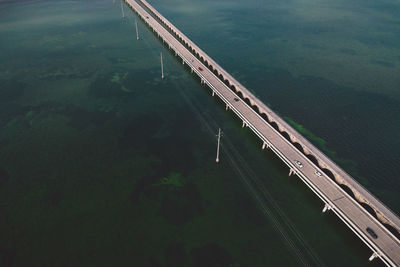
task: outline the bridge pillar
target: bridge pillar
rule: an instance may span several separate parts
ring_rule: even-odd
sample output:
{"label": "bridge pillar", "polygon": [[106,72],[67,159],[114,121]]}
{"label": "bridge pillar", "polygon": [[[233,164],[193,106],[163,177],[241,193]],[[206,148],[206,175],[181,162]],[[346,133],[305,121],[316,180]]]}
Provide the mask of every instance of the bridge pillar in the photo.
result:
{"label": "bridge pillar", "polygon": [[324,213],[328,210],[332,209],[331,208],[329,204],[325,203],[324,207],[322,211]]}
{"label": "bridge pillar", "polygon": [[290,169],[288,177],[289,176],[293,175],[291,174],[297,174],[294,172],[296,171],[291,168]]}
{"label": "bridge pillar", "polygon": [[191,73],[193,73],[193,69],[191,67]]}
{"label": "bridge pillar", "polygon": [[226,106],[226,112],[229,108],[229,105],[227,103]]}
{"label": "bridge pillar", "polygon": [[242,126],[243,129],[246,125],[247,128],[247,125],[245,121],[243,121]]}
{"label": "bridge pillar", "polygon": [[269,148],[269,144],[268,144],[265,142],[263,142],[262,148],[264,151],[265,148]]}
{"label": "bridge pillar", "polygon": [[215,91],[213,89],[212,91],[212,96],[216,95],[215,94]]}
{"label": "bridge pillar", "polygon": [[375,252],[370,256],[369,261],[371,261],[380,256],[379,255],[377,252]]}
{"label": "bridge pillar", "polygon": [[184,63],[184,59],[182,59],[182,63],[184,66],[185,61]]}

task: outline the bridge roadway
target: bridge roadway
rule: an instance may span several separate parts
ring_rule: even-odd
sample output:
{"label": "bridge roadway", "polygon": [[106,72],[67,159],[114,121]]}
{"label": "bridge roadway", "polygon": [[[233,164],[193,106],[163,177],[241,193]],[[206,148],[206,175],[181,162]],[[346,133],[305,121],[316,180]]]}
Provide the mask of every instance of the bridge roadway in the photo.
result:
{"label": "bridge roadway", "polygon": [[[400,242],[376,219],[351,197],[339,186],[327,176],[323,175],[319,178],[314,171],[322,172],[319,168],[269,124],[245,102],[241,99],[183,45],[144,8],[134,0],[126,0],[127,3],[158,35],[182,60],[183,64],[185,63],[200,77],[202,82],[208,85],[212,90],[212,95],[217,94],[225,103],[243,122],[243,124],[251,129],[263,142],[263,146],[269,147],[283,161],[289,166],[290,170],[303,180],[304,183],[325,203],[326,207],[334,212],[374,253],[373,256],[378,257],[388,266],[400,266]],[[371,228],[377,234],[378,238],[373,238],[366,230],[367,227]],[[299,167],[295,162],[296,160],[302,162],[302,167]],[[149,9],[149,5],[146,1],[145,6]]]}
{"label": "bridge roadway", "polygon": [[347,186],[352,192],[358,202],[366,204],[374,211],[381,222],[391,226],[400,234],[400,218],[380,201],[354,179],[305,138],[296,131],[287,123],[276,114],[246,88],[235,79],[226,71],[170,22],[155,9],[145,0],[140,0],[141,3],[168,29],[179,39],[183,42],[196,54],[198,58],[202,59],[206,66],[210,66],[211,70],[219,76],[223,80],[227,81],[230,87],[243,95],[243,99],[247,99],[250,104],[258,109],[260,114],[265,115],[270,123],[275,123],[281,133],[287,133],[292,143],[298,143],[306,155],[315,158],[317,166],[325,169],[331,173],[338,184]]}

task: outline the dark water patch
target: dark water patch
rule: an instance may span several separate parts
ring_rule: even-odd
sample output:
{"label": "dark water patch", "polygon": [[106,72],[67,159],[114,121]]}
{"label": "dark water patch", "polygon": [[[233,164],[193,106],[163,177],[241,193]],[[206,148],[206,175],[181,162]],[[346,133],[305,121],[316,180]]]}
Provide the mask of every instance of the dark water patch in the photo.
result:
{"label": "dark water patch", "polygon": [[159,182],[165,177],[169,175],[165,173],[165,166],[162,166],[161,162],[152,167],[157,170],[152,175],[148,175],[139,180],[130,195],[131,204],[136,205],[140,203],[140,197],[144,194],[148,198],[160,204],[160,207],[158,211],[158,215],[164,218],[168,222],[174,225],[182,225],[193,219],[195,216],[200,215],[203,211],[203,203],[202,198],[195,184],[190,181],[183,181],[183,185],[178,187],[172,184],[164,184]]}
{"label": "dark water patch", "polygon": [[337,28],[334,26],[330,24],[318,23],[320,24],[312,23],[303,23],[297,25],[297,31],[301,32],[302,34],[309,35],[318,35],[326,33],[333,33],[337,31]]}
{"label": "dark water patch", "polygon": [[73,106],[67,106],[64,111],[63,114],[70,119],[68,125],[77,129],[81,130],[92,124],[98,127],[103,126],[105,122],[109,121],[115,118],[115,112],[109,111],[111,112],[101,111],[89,111],[79,107]]}
{"label": "dark water patch", "polygon": [[162,186],[160,192],[163,195],[161,201],[161,205],[159,213],[163,218],[171,224],[179,226],[183,225],[202,213],[203,211],[202,199],[200,194],[195,184],[189,181],[183,187],[179,188],[173,188],[170,186]]}
{"label": "dark water patch", "polygon": [[25,107],[17,103],[13,102],[10,102],[6,103],[2,103],[0,106],[0,127],[2,127],[8,123],[11,120],[18,116],[26,114],[29,110],[29,107]]}
{"label": "dark water patch", "polygon": [[[102,74],[98,75],[95,79],[91,84],[89,88],[88,94],[95,97],[102,98],[114,97],[119,98],[124,97],[124,99],[128,99],[133,96],[140,92],[143,95],[152,90],[148,90],[155,84],[152,84],[154,77],[153,73],[159,72],[154,70],[135,70],[134,72],[123,69],[118,69],[117,72]],[[148,84],[146,90],[141,90],[137,85],[140,84]],[[114,59],[119,62],[119,59]]]}
{"label": "dark water patch", "polygon": [[100,98],[107,98],[114,97],[119,98],[130,95],[128,94],[130,93],[125,92],[122,87],[123,86],[119,83],[115,82],[112,81],[113,77],[112,75],[108,74],[103,74],[97,76],[94,81],[90,84],[88,94],[95,97]]}
{"label": "dark water patch", "polygon": [[54,182],[48,185],[47,186],[44,190],[44,192],[42,196],[42,201],[45,205],[47,207],[58,207],[60,203],[64,198],[64,192],[62,189],[62,182],[60,181],[54,181]]}
{"label": "dark water patch", "polygon": [[51,207],[55,207],[59,206],[59,204],[63,198],[64,196],[62,192],[52,191],[47,191],[44,195],[42,200],[46,205]]}
{"label": "dark water patch", "polygon": [[[5,137],[7,138],[1,138],[0,141],[0,148],[3,148],[9,144],[10,138],[8,137],[9,138]],[[1,124],[0,126],[1,128]]]}
{"label": "dark water patch", "polygon": [[5,169],[0,166],[0,187],[4,186],[10,179],[9,173]]}
{"label": "dark water patch", "polygon": [[16,257],[16,252],[10,249],[8,249],[0,247],[0,266],[3,267],[9,267],[14,266],[15,261]]}
{"label": "dark water patch", "polygon": [[159,261],[159,260],[154,257],[150,257],[149,259],[148,257],[147,263],[148,265],[145,266],[152,267],[163,267],[163,266]]}
{"label": "dark water patch", "polygon": [[23,3],[35,3],[44,2],[47,0],[17,0],[19,1],[11,0],[0,0],[0,4],[4,4],[11,3],[15,4],[16,3],[20,4]]}
{"label": "dark water patch", "polygon": [[172,243],[168,245],[168,246],[165,250],[165,265],[166,267],[187,266],[188,262],[188,256],[185,250],[185,247],[183,243]]}
{"label": "dark water patch", "polygon": [[[53,81],[63,79],[76,79],[87,78],[92,75],[94,71],[88,68],[80,67],[69,66],[60,68],[60,63],[54,62],[54,61],[50,63],[48,62],[43,63],[46,65],[42,67],[40,72],[37,75],[38,78],[50,81]],[[59,59],[65,61],[65,52],[59,52],[62,54],[59,56],[63,58]],[[76,55],[75,57],[79,57],[81,55]],[[55,56],[50,56],[48,57],[52,58]]]}
{"label": "dark water patch", "polygon": [[170,137],[155,139],[151,140],[148,146],[149,150],[152,154],[157,155],[158,158],[162,159],[164,166],[175,166],[175,170],[177,170],[185,175],[186,175],[195,167],[197,163],[194,154],[195,150],[193,150],[193,147],[190,147],[190,142],[188,137],[184,137],[180,140],[178,136],[172,136]]}
{"label": "dark water patch", "polygon": [[169,191],[173,192],[178,191],[183,189],[183,195],[186,191],[190,191],[193,189],[190,184],[188,189],[186,188],[188,181],[179,173],[180,179],[178,187],[176,183],[162,183],[166,178],[171,176],[177,169],[181,170],[183,165],[176,164],[173,160],[167,160],[160,157],[158,161],[153,162],[148,172],[145,176],[138,180],[130,194],[130,200],[133,206],[139,204],[141,195],[146,195],[148,198],[160,203],[163,201],[164,193]]}
{"label": "dark water patch", "polygon": [[348,55],[356,55],[357,53],[354,49],[344,48],[339,50],[340,52],[345,54]]}
{"label": "dark water patch", "polygon": [[[357,9],[359,9],[360,5],[365,6],[371,9],[372,10],[377,11],[382,14],[386,14],[387,15],[395,17],[393,18],[398,18],[398,14],[400,14],[400,7],[396,1],[385,1],[381,2],[367,1],[362,1],[358,0],[353,2],[350,4],[357,6]],[[389,24],[395,24],[393,20],[388,23]],[[383,20],[383,17],[379,19]]]}
{"label": "dark water patch", "polygon": [[385,38],[379,38],[379,36],[373,35],[360,35],[355,37],[356,40],[370,47],[378,48],[382,49],[382,47],[384,47],[396,49],[398,48],[399,41],[397,36],[392,38],[390,38],[390,36],[385,35]]}
{"label": "dark water patch", "polygon": [[190,254],[192,258],[192,266],[195,267],[205,267],[203,266],[212,267],[220,267],[235,266],[235,261],[230,253],[216,243],[210,243],[203,246],[204,247],[195,248],[191,250]]}
{"label": "dark water patch", "polygon": [[381,66],[389,68],[394,68],[395,66],[394,64],[386,61],[378,60],[370,60],[371,65],[372,64]]}
{"label": "dark water patch", "polygon": [[94,125],[98,127],[103,126],[105,122],[106,122],[115,118],[115,112],[111,111],[108,112],[104,111],[90,111],[81,107],[69,104],[62,103],[58,102],[46,102],[33,106],[26,106],[20,109],[24,111],[25,113],[29,112],[31,114],[30,117],[32,119],[36,117],[45,117],[54,114],[63,115],[69,119],[68,126],[81,130],[85,128],[90,125]]}
{"label": "dark water patch", "polygon": [[[232,205],[235,207],[234,212],[233,221],[236,225],[247,224],[253,224],[260,227],[266,224],[265,218],[258,208],[254,208],[254,201],[247,196],[249,195],[244,195],[242,191],[241,193],[238,192],[233,199]],[[245,190],[244,193],[248,193]]]}
{"label": "dark water patch", "polygon": [[10,118],[19,115],[25,114],[30,108],[14,102],[9,102],[11,103],[5,103],[1,105],[0,106],[0,117],[1,119]]}
{"label": "dark water patch", "polygon": [[180,115],[170,119],[168,122],[168,128],[170,131],[167,135],[161,136],[157,136],[150,141],[148,148],[160,158],[161,158],[166,166],[175,166],[175,170],[187,176],[191,171],[197,167],[198,161],[195,155],[196,151],[203,150],[206,142],[198,136],[193,136],[193,129],[201,129],[199,122],[193,118],[193,114],[190,113],[183,109],[177,111],[181,114]]}
{"label": "dark water patch", "polygon": [[149,70],[136,70],[133,72],[129,72],[125,74],[122,78],[120,82],[123,87],[130,92],[133,92],[138,89],[137,88],[136,85],[138,84],[142,84],[144,80],[145,81],[148,81],[149,74]]}
{"label": "dark water patch", "polygon": [[127,123],[124,128],[122,136],[119,140],[119,146],[122,148],[129,148],[146,146],[149,140],[153,137],[163,124],[164,122],[163,117],[156,113],[146,113],[134,118]]}
{"label": "dark water patch", "polygon": [[325,47],[318,45],[310,43],[309,43],[302,44],[303,47],[312,49],[316,49],[320,50],[325,49]]}
{"label": "dark water patch", "polygon": [[[183,109],[176,109],[179,115],[171,113],[167,116],[155,113],[145,114],[131,120],[127,124],[124,128],[123,133],[119,141],[119,146],[123,149],[136,149],[141,151],[146,154],[159,158],[163,162],[162,167],[168,171],[166,174],[176,171],[186,176],[194,167],[197,163],[194,157],[195,150],[192,147],[197,145],[200,149],[204,144],[204,140],[193,140],[192,129],[200,129],[198,122],[194,119],[190,113]],[[168,166],[175,166],[175,169],[168,169]],[[181,128],[183,124],[186,128]]]}
{"label": "dark water patch", "polygon": [[[158,188],[153,186],[154,183],[155,185],[164,174],[165,176],[165,172],[161,167],[160,169],[161,162],[157,162],[159,163],[153,163],[150,169],[150,173],[142,178],[136,183],[134,188],[130,194],[129,197],[132,205],[135,206],[139,204],[141,195],[146,193],[147,194],[151,193],[152,189],[158,190]],[[158,195],[156,194],[152,194],[156,197]]]}
{"label": "dark water patch", "polygon": [[0,79],[0,103],[4,103],[5,102],[18,100],[19,97],[23,95],[26,86],[24,83],[17,81],[13,79]]}

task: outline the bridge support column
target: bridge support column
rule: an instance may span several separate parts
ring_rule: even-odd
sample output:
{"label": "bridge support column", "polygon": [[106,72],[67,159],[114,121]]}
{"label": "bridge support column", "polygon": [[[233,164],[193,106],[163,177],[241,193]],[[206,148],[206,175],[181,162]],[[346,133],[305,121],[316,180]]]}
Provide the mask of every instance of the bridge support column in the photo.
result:
{"label": "bridge support column", "polygon": [[184,66],[185,61],[184,63],[184,59],[182,59],[182,63]]}
{"label": "bridge support column", "polygon": [[377,252],[375,252],[370,256],[369,261],[371,261],[380,256],[379,255]]}
{"label": "bridge support column", "polygon": [[215,94],[215,91],[213,89],[212,91],[212,96],[216,95]]}
{"label": "bridge support column", "polygon": [[328,210],[332,209],[331,208],[329,204],[325,203],[325,205],[322,211],[324,213]]}
{"label": "bridge support column", "polygon": [[297,174],[294,172],[296,171],[291,168],[290,169],[288,177],[289,176],[293,175],[291,174]]}
{"label": "bridge support column", "polygon": [[263,142],[262,148],[264,151],[265,148],[269,148],[269,144],[268,144],[265,142]]}
{"label": "bridge support column", "polygon": [[243,129],[246,125],[247,128],[247,123],[244,121],[243,120],[242,127]]}
{"label": "bridge support column", "polygon": [[191,67],[191,73],[193,73],[193,69]]}
{"label": "bridge support column", "polygon": [[226,106],[226,112],[229,108],[229,105],[227,103]]}

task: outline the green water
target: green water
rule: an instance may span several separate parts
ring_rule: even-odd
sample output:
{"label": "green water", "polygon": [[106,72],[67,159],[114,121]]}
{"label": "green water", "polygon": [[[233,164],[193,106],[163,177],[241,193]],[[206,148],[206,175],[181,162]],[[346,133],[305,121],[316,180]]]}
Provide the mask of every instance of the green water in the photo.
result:
{"label": "green water", "polygon": [[[379,260],[368,264],[369,250],[334,214],[321,214],[322,202],[296,177],[288,177],[288,168],[270,151],[261,151],[261,142],[230,112],[226,112],[222,103],[209,92],[125,5],[126,18],[122,20],[119,2],[101,0],[91,1],[59,1],[0,1],[0,213],[0,266],[293,266],[302,265],[353,266],[380,265]],[[397,213],[400,209],[398,193],[400,185],[397,175],[400,144],[397,137],[400,128],[399,91],[399,4],[391,0],[379,4],[363,1],[326,3],[321,1],[221,1],[170,0],[150,2],[226,69],[297,128]],[[223,130],[221,162],[216,164],[216,135],[220,126]],[[164,55],[165,79],[161,79],[159,51]],[[140,40],[136,40],[134,20],[138,20]]]}

